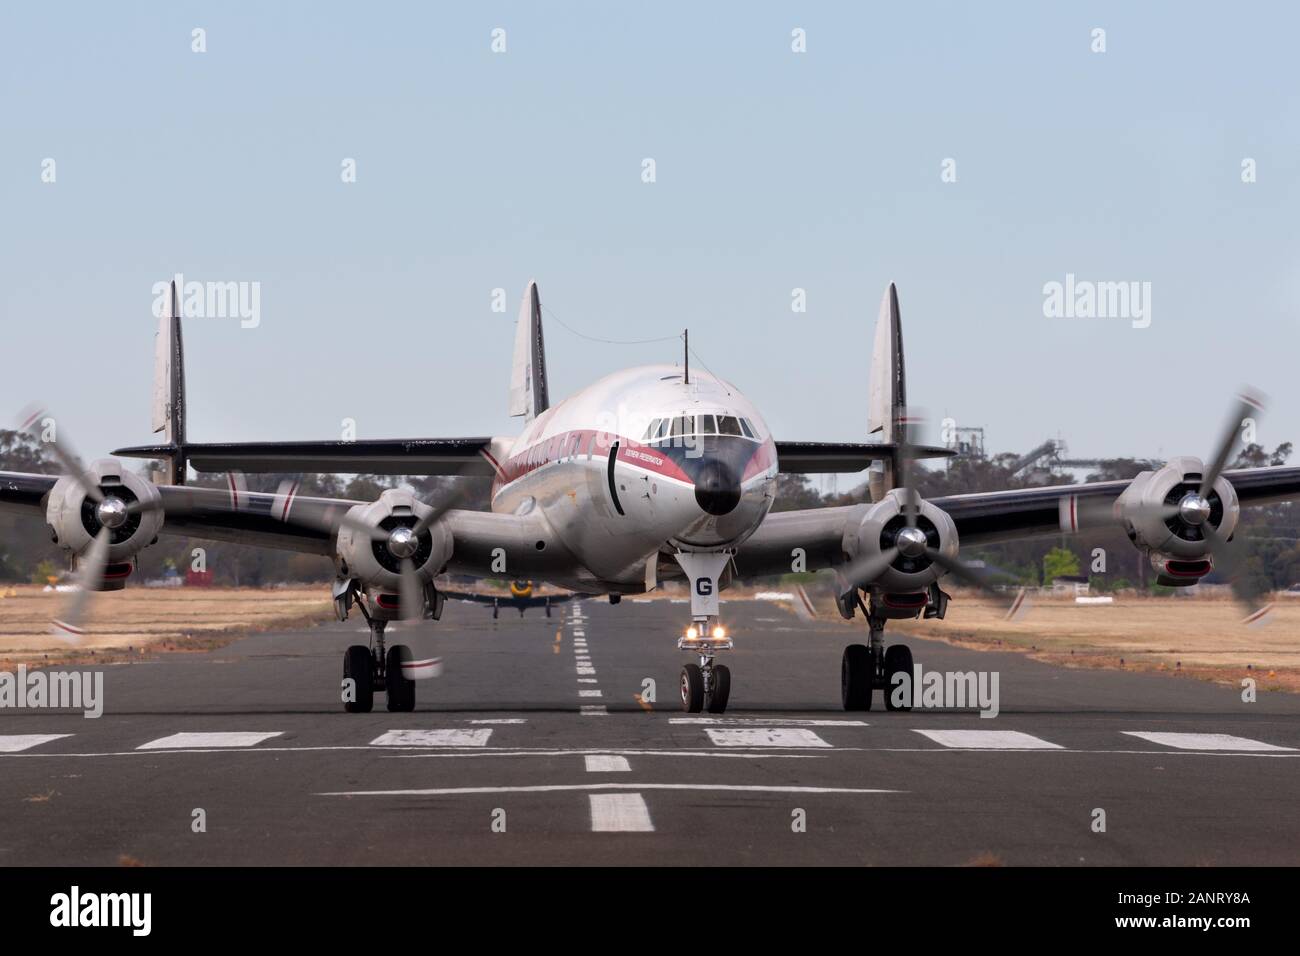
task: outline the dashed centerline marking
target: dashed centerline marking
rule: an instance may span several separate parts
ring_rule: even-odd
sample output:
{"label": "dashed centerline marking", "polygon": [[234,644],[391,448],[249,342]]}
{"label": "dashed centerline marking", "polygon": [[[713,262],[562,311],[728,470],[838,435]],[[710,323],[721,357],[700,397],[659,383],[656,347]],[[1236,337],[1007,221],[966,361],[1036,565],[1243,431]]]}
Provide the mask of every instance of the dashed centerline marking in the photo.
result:
{"label": "dashed centerline marking", "polygon": [[1147,732],[1123,731],[1124,734],[1146,740],[1150,742],[1184,750],[1213,751],[1290,751],[1296,749],[1232,735],[1211,733]]}
{"label": "dashed centerline marking", "polygon": [[585,698],[599,698],[603,696],[602,691],[598,689],[579,689],[579,696]]}
{"label": "dashed centerline marking", "polygon": [[643,796],[638,793],[615,793],[589,795],[592,832],[653,832],[655,828],[652,822]]}
{"label": "dashed centerline marking", "polygon": [[153,740],[139,746],[136,750],[155,750],[197,748],[238,748],[251,747],[266,740],[282,735],[282,732],[211,732],[207,733],[179,733]]}
{"label": "dashed centerline marking", "polygon": [[709,728],[705,732],[716,746],[725,747],[807,747],[828,748],[832,746],[812,731],[795,728],[768,728],[723,729]]}
{"label": "dashed centerline marking", "polygon": [[370,742],[372,746],[415,746],[484,747],[494,731],[490,729],[458,729],[404,730],[391,730]]}
{"label": "dashed centerline marking", "polygon": [[606,705],[580,705],[580,714],[583,716],[608,716],[608,711]]}

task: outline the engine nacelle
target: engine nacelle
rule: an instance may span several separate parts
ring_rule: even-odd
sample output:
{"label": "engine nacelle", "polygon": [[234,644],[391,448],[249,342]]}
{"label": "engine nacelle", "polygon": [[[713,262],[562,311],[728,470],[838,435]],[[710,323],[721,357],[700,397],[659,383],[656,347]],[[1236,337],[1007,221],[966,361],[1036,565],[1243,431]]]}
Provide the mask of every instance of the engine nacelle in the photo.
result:
{"label": "engine nacelle", "polygon": [[[1136,477],[1116,502],[1116,513],[1134,544],[1147,554],[1160,584],[1174,587],[1194,584],[1214,568],[1211,547],[1203,530],[1205,524],[1211,525],[1225,541],[1235,532],[1240,514],[1239,502],[1231,483],[1220,475],[1202,501],[1197,496],[1204,468],[1203,461],[1194,457],[1179,457],[1171,460],[1159,470],[1143,472]],[[1161,508],[1177,507],[1176,513],[1162,517]]]}
{"label": "engine nacelle", "polygon": [[[944,571],[924,552],[913,557],[901,552],[874,581],[866,582],[866,586],[883,594],[880,606],[884,609],[896,607],[901,616],[913,616],[925,607],[925,600],[917,596],[943,575]],[[856,529],[845,534],[844,549],[855,562],[868,559],[898,545],[898,533],[907,526],[903,507],[906,492],[895,488],[871,507]],[[955,524],[947,513],[927,501],[920,501],[916,527],[924,533],[927,546],[955,559],[958,552],[958,539]]]}
{"label": "engine nacelle", "polygon": [[[379,499],[372,503],[354,506],[349,512],[350,521],[341,526],[337,538],[336,565],[341,578],[358,579],[367,589],[395,594],[400,592],[401,561],[389,551],[385,539],[368,534],[365,528],[378,528],[388,532],[400,526],[412,527],[432,510],[407,489],[391,489],[382,493]],[[436,522],[419,536],[418,547],[410,559],[423,581],[431,581],[445,566],[451,556],[453,543],[450,533],[443,524]]]}
{"label": "engine nacelle", "polygon": [[[159,492],[153,484],[127,470],[115,459],[103,459],[93,463],[87,472],[106,500],[128,505],[143,501],[147,506],[128,513],[124,522],[110,532],[107,562],[102,582],[96,590],[109,591],[122,589],[134,566],[133,557],[156,539],[164,521]],[[98,505],[75,479],[66,476],[59,479],[51,489],[47,501],[46,520],[54,543],[80,557],[85,555],[103,528]]]}

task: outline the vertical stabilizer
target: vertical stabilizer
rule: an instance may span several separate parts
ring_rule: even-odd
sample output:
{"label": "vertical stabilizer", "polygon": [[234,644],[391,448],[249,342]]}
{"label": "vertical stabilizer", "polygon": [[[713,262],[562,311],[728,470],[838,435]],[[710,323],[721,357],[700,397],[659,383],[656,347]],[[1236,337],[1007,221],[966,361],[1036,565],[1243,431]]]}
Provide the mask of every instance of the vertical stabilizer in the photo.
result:
{"label": "vertical stabilizer", "polygon": [[[901,424],[906,415],[906,378],[900,312],[896,285],[891,281],[882,299],[875,334],[870,370],[868,432],[874,439],[884,443],[897,443],[905,438]],[[878,500],[895,485],[896,463],[888,460],[873,462],[868,479],[872,500]]]}
{"label": "vertical stabilizer", "polygon": [[163,477],[166,484],[184,484],[188,465],[185,449],[185,397],[183,351],[180,313],[177,286],[173,279],[170,290],[170,314],[161,318],[155,338],[155,367],[152,402],[152,431],[163,432],[166,442],[174,448],[166,464],[166,473]]}
{"label": "vertical stabilizer", "polygon": [[549,407],[549,400],[539,293],[536,281],[530,281],[525,291],[517,322],[509,401],[509,415],[522,416],[529,422]]}

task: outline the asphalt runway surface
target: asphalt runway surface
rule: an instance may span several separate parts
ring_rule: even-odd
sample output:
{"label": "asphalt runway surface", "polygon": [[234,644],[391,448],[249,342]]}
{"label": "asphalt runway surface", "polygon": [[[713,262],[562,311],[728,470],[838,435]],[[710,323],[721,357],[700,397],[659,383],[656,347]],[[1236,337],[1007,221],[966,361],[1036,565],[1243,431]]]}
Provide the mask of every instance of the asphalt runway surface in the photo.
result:
{"label": "asphalt runway surface", "polygon": [[[1262,692],[1245,704],[1238,689],[1183,678],[1049,666],[1013,653],[972,651],[912,640],[916,661],[929,671],[998,671],[1001,713],[991,720],[972,710],[882,711],[847,714],[838,705],[842,647],[866,634],[833,621],[803,621],[773,603],[732,601],[723,605],[738,648],[719,656],[732,670],[731,702],[725,716],[682,714],[677,679],[686,657],[674,644],[689,615],[685,603],[624,601],[617,606],[591,599],[547,617],[449,603],[442,621],[391,627],[389,640],[445,660],[444,676],[418,683],[415,713],[389,714],[379,693],[371,714],[345,714],[339,701],[344,648],[368,640],[361,618],[308,630],[251,636],[212,653],[178,653],[105,668],[105,715],[19,710],[0,711],[0,865],[408,864],[499,865],[543,864],[1138,865],[1297,864],[1300,856],[1300,696]],[[654,704],[637,697],[654,681]],[[194,832],[197,809],[207,830]]]}

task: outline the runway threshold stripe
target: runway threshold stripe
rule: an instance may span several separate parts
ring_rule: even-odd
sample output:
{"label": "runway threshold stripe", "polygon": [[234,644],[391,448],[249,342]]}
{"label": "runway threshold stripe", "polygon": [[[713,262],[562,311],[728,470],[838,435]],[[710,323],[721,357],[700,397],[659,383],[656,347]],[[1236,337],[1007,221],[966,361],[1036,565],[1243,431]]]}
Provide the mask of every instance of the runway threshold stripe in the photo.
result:
{"label": "runway threshold stripe", "polygon": [[243,748],[252,747],[271,738],[281,736],[283,732],[222,732],[188,733],[183,732],[153,740],[139,746],[136,750],[160,750],[202,748]]}
{"label": "runway threshold stripe", "polygon": [[[770,726],[775,722],[770,718],[736,717],[674,717],[669,719],[669,724],[720,725],[733,725],[754,724]],[[780,719],[779,724],[784,727],[812,726],[819,727],[864,727],[869,726],[867,722],[853,719],[808,719]]]}
{"label": "runway threshold stripe", "polygon": [[1123,731],[1124,734],[1146,740],[1150,742],[1183,750],[1210,751],[1292,751],[1296,748],[1280,746],[1234,735],[1211,733],[1151,732]]}
{"label": "runway threshold stripe", "polygon": [[807,747],[828,748],[832,746],[812,731],[795,728],[707,728],[706,732],[715,746],[724,747]]}
{"label": "runway threshold stripe", "polygon": [[612,794],[590,794],[591,832],[651,832],[655,829],[643,796],[638,793],[616,793]]}
{"label": "runway threshold stripe", "polygon": [[987,731],[961,730],[935,731],[918,729],[914,731],[948,748],[992,750],[1057,750],[1064,749],[1060,745],[1017,731]]}
{"label": "runway threshold stripe", "polygon": [[585,768],[587,772],[630,772],[630,765],[626,757],[606,754],[585,755]]}
{"label": "runway threshold stripe", "polygon": [[0,753],[18,753],[51,741],[71,736],[70,734],[27,734],[25,735],[0,735]]}
{"label": "runway threshold stripe", "polygon": [[372,746],[482,747],[486,745],[493,732],[490,728],[469,729],[391,730],[370,742]]}

